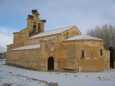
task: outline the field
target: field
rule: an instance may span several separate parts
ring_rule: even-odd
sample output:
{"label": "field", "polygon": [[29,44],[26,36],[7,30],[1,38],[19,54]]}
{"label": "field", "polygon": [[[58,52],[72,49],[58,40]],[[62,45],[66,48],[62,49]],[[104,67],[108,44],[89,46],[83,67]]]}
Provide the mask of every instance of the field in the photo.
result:
{"label": "field", "polygon": [[29,70],[15,67],[2,64],[4,63],[3,61],[0,65],[0,86],[48,86],[48,82],[49,83],[51,82],[58,83],[58,86],[115,86],[115,69],[109,70],[110,71],[98,72],[91,72],[85,73],[81,72],[75,73],[70,73],[54,72],[44,72]]}

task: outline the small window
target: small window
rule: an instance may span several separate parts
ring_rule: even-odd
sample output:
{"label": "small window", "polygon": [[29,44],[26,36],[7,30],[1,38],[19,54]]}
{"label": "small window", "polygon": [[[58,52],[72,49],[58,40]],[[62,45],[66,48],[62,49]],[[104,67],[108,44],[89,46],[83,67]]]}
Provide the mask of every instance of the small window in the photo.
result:
{"label": "small window", "polygon": [[36,32],[36,25],[34,23],[32,30],[29,34],[29,36],[31,36],[35,34]]}
{"label": "small window", "polygon": [[83,49],[81,52],[81,58],[84,59],[85,55],[85,53]]}
{"label": "small window", "polygon": [[42,24],[38,23],[38,32],[41,32],[41,25]]}
{"label": "small window", "polygon": [[36,31],[36,25],[33,25],[33,28],[32,33],[35,33]]}
{"label": "small window", "polygon": [[100,49],[100,56],[103,56],[103,51],[104,50]]}
{"label": "small window", "polygon": [[33,33],[36,29],[36,24],[33,24],[33,29],[32,27],[33,31]]}
{"label": "small window", "polygon": [[69,38],[69,34],[70,33],[66,32],[65,37],[66,39]]}
{"label": "small window", "polygon": [[33,25],[33,28],[36,28],[36,25]]}

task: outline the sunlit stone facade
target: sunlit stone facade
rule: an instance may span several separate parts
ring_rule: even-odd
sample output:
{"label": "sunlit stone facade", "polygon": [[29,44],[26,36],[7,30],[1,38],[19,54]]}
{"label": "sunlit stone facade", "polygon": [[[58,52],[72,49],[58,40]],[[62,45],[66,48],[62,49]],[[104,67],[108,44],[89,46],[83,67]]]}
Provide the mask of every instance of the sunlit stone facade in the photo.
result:
{"label": "sunlit stone facade", "polygon": [[82,35],[78,28],[74,25],[69,26],[65,27],[62,27],[55,29],[52,31],[45,32],[44,29],[44,25],[46,21],[47,20],[44,20],[40,19],[40,15],[38,11],[36,10],[32,10],[32,15],[28,15],[27,20],[27,27],[18,32],[14,32],[14,39],[13,44],[9,45],[8,44],[7,55],[7,64],[10,64],[27,68],[44,71],[66,71],[70,72],[87,71],[103,71],[108,69],[109,67],[109,51],[106,50],[103,45],[103,40],[98,38],[85,35]]}

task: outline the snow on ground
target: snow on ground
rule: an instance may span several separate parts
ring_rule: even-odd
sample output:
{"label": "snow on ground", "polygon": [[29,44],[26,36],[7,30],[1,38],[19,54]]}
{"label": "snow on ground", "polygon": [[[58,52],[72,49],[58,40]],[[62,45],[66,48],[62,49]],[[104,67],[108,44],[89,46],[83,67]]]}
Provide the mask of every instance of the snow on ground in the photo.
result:
{"label": "snow on ground", "polygon": [[0,64],[5,64],[5,61],[7,60],[3,59],[0,59]]}
{"label": "snow on ground", "polygon": [[18,74],[13,73],[9,71],[6,71],[1,68],[1,65],[0,67],[0,86],[48,86],[48,83],[46,82],[40,81],[40,80],[25,76]]}
{"label": "snow on ground", "polygon": [[[48,82],[46,81],[40,80],[33,77],[25,76],[24,75],[17,72],[16,73],[17,70],[16,69],[12,67],[10,69],[10,66],[3,65],[5,62],[5,60],[0,59],[0,86],[48,86]],[[23,74],[23,71],[22,72]]]}
{"label": "snow on ground", "polygon": [[[33,81],[36,80],[42,80],[50,82],[57,82],[59,86],[115,86],[115,69],[109,71],[101,72],[97,72],[81,73],[83,72],[79,73],[69,73],[53,72],[45,72],[35,71],[24,69],[14,67],[5,65],[0,65],[0,81],[4,81],[6,80],[10,82],[11,81],[19,81],[19,83],[20,83],[24,82],[23,83],[22,85],[17,85],[20,86],[40,86],[36,84],[37,83],[41,83],[38,81]],[[8,79],[4,79],[4,77],[6,78]],[[26,80],[29,78],[30,80]],[[31,80],[32,78],[35,80]],[[40,85],[41,86],[42,86],[44,85]],[[21,78],[23,79],[20,79]],[[27,85],[26,84],[27,82]],[[31,85],[28,85],[29,84]]]}
{"label": "snow on ground", "polygon": [[47,83],[44,83],[36,79],[30,78],[25,76],[17,75],[16,75],[11,72],[5,71],[0,69],[0,86],[47,86]]}

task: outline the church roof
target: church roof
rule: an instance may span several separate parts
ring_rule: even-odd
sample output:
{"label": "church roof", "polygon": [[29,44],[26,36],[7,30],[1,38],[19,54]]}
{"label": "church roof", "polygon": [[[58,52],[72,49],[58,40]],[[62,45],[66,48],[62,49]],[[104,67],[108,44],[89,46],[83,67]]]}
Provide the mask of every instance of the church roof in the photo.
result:
{"label": "church roof", "polygon": [[66,40],[102,40],[102,39],[95,37],[94,37],[87,35],[78,35],[71,37]]}
{"label": "church roof", "polygon": [[35,38],[45,36],[56,34],[64,32],[74,27],[77,28],[75,25],[70,25],[72,26],[68,26],[60,28],[55,29],[51,31],[40,33],[33,36],[30,38]]}
{"label": "church roof", "polygon": [[22,50],[29,49],[33,49],[40,48],[40,44],[33,44],[35,45],[30,45],[22,46],[17,48],[11,49],[14,50]]}

